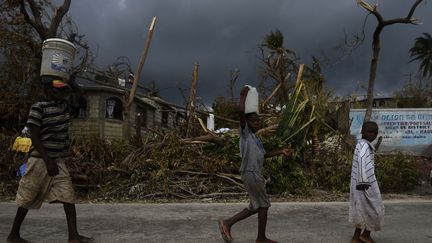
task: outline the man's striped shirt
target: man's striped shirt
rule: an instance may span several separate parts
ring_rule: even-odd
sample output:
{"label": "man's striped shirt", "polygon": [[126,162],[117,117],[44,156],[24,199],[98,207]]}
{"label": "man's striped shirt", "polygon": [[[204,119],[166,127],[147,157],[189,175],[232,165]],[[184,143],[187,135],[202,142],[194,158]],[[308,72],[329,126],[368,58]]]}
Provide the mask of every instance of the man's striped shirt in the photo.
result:
{"label": "man's striped shirt", "polygon": [[[44,101],[33,104],[30,110],[27,123],[28,125],[32,124],[41,128],[41,139],[42,145],[46,153],[53,159],[65,157],[69,155],[69,137],[68,133],[70,117],[68,106],[66,102],[48,101]],[[38,151],[34,149],[30,154],[32,157],[41,157]]]}

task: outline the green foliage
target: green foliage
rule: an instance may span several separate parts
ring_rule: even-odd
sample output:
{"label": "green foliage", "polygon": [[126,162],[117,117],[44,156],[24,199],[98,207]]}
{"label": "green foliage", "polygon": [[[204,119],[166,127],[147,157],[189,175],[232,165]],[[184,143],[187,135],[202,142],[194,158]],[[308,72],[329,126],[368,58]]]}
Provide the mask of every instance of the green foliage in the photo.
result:
{"label": "green foliage", "polygon": [[285,109],[282,114],[281,119],[278,125],[277,133],[280,137],[284,143],[291,142],[295,141],[296,148],[302,148],[306,142],[308,127],[316,118],[314,116],[314,106],[307,107],[309,100],[305,99],[301,96],[301,92],[304,87],[303,82],[298,82],[295,88],[294,92],[288,101]]}
{"label": "green foliage", "polygon": [[380,186],[381,191],[386,192],[403,192],[408,191],[414,188],[418,183],[418,179],[420,174],[419,163],[415,157],[399,154],[395,155],[377,155],[375,160],[376,162],[376,173],[378,182]]}
{"label": "green foliage", "polygon": [[398,107],[403,108],[417,108],[430,107],[430,96],[431,90],[430,85],[420,82],[413,82],[410,80],[408,80],[401,89],[395,92],[394,95],[396,99]]}
{"label": "green foliage", "polygon": [[[375,171],[380,188],[382,192],[403,192],[411,190],[417,185],[420,174],[419,163],[416,157],[401,154],[391,155],[383,155],[375,154]],[[349,191],[350,176],[352,163],[352,153],[351,149],[346,149],[337,146],[336,136],[327,141],[331,144],[323,144],[323,149],[320,157],[320,161],[317,165],[316,173],[314,179],[317,184],[317,186],[325,190],[340,191],[346,192]]]}
{"label": "green foliage", "polygon": [[[278,30],[267,35],[266,36],[261,45],[259,45],[260,56],[259,58],[263,64],[262,74],[263,78],[263,82],[260,86],[260,92],[264,93],[268,91],[271,92],[279,85],[279,90],[277,91],[272,99],[274,104],[284,104],[289,98],[289,94],[294,86],[290,83],[293,78],[291,74],[297,72],[298,66],[296,62],[298,59],[294,51],[284,48],[284,37],[281,31]],[[264,83],[268,81],[276,82],[276,84],[271,86]]]}
{"label": "green foliage", "polygon": [[431,34],[427,33],[423,33],[423,36],[419,37],[416,38],[414,46],[409,50],[411,59],[410,62],[416,61],[420,61],[419,72],[424,78],[431,78],[432,76],[432,38]]}
{"label": "green foliage", "polygon": [[314,182],[318,188],[320,188],[324,190],[345,192],[349,191],[350,177],[352,162],[352,153],[351,149],[346,149],[339,145],[343,142],[341,136],[332,136],[327,138],[323,144],[320,153],[320,157],[319,161],[316,165],[314,176]]}
{"label": "green foliage", "polygon": [[[311,189],[313,182],[310,176],[302,166],[298,154],[294,153],[289,158],[281,155],[265,159],[263,175],[268,179],[267,186],[270,194],[301,194]],[[279,150],[288,146],[283,142],[279,136],[270,136],[268,137],[263,137],[262,140],[267,152]]]}
{"label": "green foliage", "polygon": [[[190,144],[186,145],[180,142],[180,138],[173,133],[169,133],[161,141],[135,148],[121,141],[108,142],[97,138],[76,139],[72,145],[74,158],[67,163],[74,183],[80,196],[108,200],[118,199],[125,200],[145,199],[159,196],[165,198],[171,195],[193,195],[196,199],[200,195],[218,192],[242,192],[241,188],[233,185],[231,181],[218,177],[214,175],[231,175],[240,184],[238,171],[241,161],[239,154],[239,137],[234,135],[225,135],[231,137],[225,145],[207,144]],[[352,148],[343,148],[341,135],[328,136],[321,146],[320,157],[313,172],[304,167],[304,161],[311,160],[311,154],[307,154],[303,157],[293,155],[289,157],[279,156],[266,159],[263,174],[268,180],[267,187],[270,194],[282,195],[287,194],[299,194],[303,195],[314,189],[339,192],[347,192],[349,188],[352,156]],[[419,164],[414,156],[399,155],[376,155],[376,173],[382,192],[402,192],[411,190],[417,183],[419,176]],[[9,150],[14,137],[0,134],[0,148],[2,152],[0,158],[0,196],[13,196],[18,185],[18,178],[15,174],[25,157]],[[277,150],[286,146],[278,136],[263,136],[262,140],[267,151]]]}
{"label": "green foliage", "polygon": [[281,31],[279,30],[274,31],[276,32],[270,32],[270,34],[266,35],[264,42],[264,45],[268,48],[272,50],[279,51],[281,48],[283,51],[283,47],[284,37]]}
{"label": "green foliage", "polygon": [[268,188],[268,192],[271,194],[299,194],[303,193],[312,188],[312,178],[308,175],[295,158],[285,158],[281,156],[279,156],[266,160],[264,172],[265,177],[270,179],[267,184]]}
{"label": "green foliage", "polygon": [[205,172],[211,173],[222,172],[226,173],[237,174],[240,167],[241,160],[239,148],[239,136],[232,136],[227,144],[223,146],[211,144],[203,147],[204,153],[206,153],[208,157],[213,159],[205,161],[205,167],[204,165]]}

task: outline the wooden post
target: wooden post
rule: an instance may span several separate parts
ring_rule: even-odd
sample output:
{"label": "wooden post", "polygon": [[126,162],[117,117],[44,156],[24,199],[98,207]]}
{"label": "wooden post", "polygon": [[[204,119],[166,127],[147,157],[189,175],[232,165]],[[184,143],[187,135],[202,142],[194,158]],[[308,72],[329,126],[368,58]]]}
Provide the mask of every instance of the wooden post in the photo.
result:
{"label": "wooden post", "polygon": [[135,134],[136,132],[135,140],[137,146],[142,146],[142,141],[141,130],[143,117],[141,113],[138,113],[136,117],[136,121]]}
{"label": "wooden post", "polygon": [[300,82],[302,78],[304,70],[305,64],[300,64],[298,72],[296,78],[296,84]]}
{"label": "wooden post", "polygon": [[[300,82],[301,82],[305,66],[305,64],[300,64],[298,72],[296,78],[296,85]],[[303,96],[304,94],[305,99],[308,99],[308,95],[306,90],[304,86],[303,86],[302,90]]]}
{"label": "wooden post", "polygon": [[279,83],[273,91],[270,96],[267,97],[265,101],[261,104],[261,108],[262,107],[264,108],[267,103],[268,102],[270,101],[280,88],[282,85],[282,83]]}
{"label": "wooden post", "polygon": [[124,119],[124,132],[125,130],[124,136],[126,140],[130,140],[130,116],[132,104],[135,96],[138,83],[148,52],[151,42],[153,34],[153,32],[156,22],[156,16],[154,16],[150,25],[145,43],[143,52],[141,56],[140,61],[137,67],[131,90],[130,91],[129,97],[125,106]]}
{"label": "wooden post", "polygon": [[191,131],[193,127],[193,124],[196,118],[195,112],[196,100],[196,93],[198,78],[198,70],[199,64],[195,63],[192,76],[192,81],[191,85],[190,94],[188,105],[188,109],[187,109],[189,114],[188,117],[187,132],[186,136],[188,137],[191,135]]}

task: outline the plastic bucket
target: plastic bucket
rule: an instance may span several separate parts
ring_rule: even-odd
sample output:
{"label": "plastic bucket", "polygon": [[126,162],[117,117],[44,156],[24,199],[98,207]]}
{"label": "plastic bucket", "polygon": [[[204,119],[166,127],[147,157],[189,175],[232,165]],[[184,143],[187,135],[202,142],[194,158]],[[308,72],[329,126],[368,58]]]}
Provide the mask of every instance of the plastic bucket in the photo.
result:
{"label": "plastic bucket", "polygon": [[42,51],[42,61],[41,66],[40,75],[47,75],[59,77],[65,80],[69,79],[75,55],[76,48],[74,44],[66,40],[62,39],[54,38],[47,39],[43,42]]}
{"label": "plastic bucket", "polygon": [[254,87],[247,85],[249,88],[248,94],[247,94],[245,102],[245,114],[250,113],[255,113],[259,114],[259,95],[257,89]]}

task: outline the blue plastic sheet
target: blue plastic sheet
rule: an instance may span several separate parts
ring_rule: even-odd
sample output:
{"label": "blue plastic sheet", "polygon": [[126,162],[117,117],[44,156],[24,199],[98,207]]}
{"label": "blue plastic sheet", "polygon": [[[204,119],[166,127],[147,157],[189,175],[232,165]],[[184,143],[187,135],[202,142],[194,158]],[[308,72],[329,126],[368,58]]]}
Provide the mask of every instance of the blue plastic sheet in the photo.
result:
{"label": "blue plastic sheet", "polygon": [[20,166],[18,171],[17,172],[17,176],[21,177],[25,174],[26,170],[26,163],[25,163]]}

